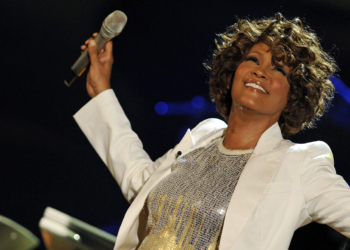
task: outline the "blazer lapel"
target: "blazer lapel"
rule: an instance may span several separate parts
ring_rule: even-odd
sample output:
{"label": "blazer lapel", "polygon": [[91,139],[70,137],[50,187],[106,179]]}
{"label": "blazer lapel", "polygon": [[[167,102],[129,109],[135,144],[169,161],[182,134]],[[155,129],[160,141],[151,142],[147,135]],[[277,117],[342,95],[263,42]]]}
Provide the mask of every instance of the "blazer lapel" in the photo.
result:
{"label": "blazer lapel", "polygon": [[172,150],[164,161],[156,170],[150,177],[134,200],[131,204],[125,215],[119,231],[114,249],[118,249],[122,250],[127,249],[135,249],[139,242],[136,236],[138,231],[139,221],[138,219],[141,211],[145,203],[145,201],[151,189],[163,178],[168,174],[169,174],[171,170],[169,166],[174,162],[176,155],[178,151],[185,152],[193,147],[193,143],[191,133],[189,129],[188,129],[185,135],[178,145]]}
{"label": "blazer lapel", "polygon": [[185,135],[182,139],[169,154],[165,160],[164,161],[150,177],[149,179],[142,188],[140,193],[138,194],[136,198],[141,197],[139,198],[144,199],[143,195],[147,196],[151,189],[163,178],[171,172],[171,170],[169,166],[170,165],[176,160],[177,155],[179,151],[183,154],[193,147],[193,142],[191,134],[190,129],[188,129]]}
{"label": "blazer lapel", "polygon": [[265,189],[277,170],[288,147],[277,147],[282,140],[281,132],[277,123],[272,126],[261,136],[255,149],[247,163],[240,177],[226,212],[226,216],[220,242],[220,249],[227,250],[231,248],[239,236],[248,220],[255,210],[260,200]]}
{"label": "blazer lapel", "polygon": [[149,179],[142,188],[140,192],[136,197],[133,203],[137,200],[141,200],[144,201],[151,190],[158,182],[171,172],[171,168],[169,166],[173,164],[176,159],[179,150],[183,156],[185,154],[189,151],[207,144],[210,141],[222,135],[223,129],[215,130],[207,134],[208,135],[203,138],[207,138],[205,140],[196,142],[193,141],[190,129],[188,129],[185,135],[181,141],[175,147],[167,157],[164,161],[150,177]]}

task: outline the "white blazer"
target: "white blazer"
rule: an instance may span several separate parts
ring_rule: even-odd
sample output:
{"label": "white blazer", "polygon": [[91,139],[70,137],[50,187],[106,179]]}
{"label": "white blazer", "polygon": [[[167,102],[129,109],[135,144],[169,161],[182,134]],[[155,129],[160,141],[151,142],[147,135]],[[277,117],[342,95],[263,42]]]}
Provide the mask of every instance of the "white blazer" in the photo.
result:
{"label": "white blazer", "polygon": [[[224,223],[219,250],[279,250],[288,249],[293,234],[296,229],[313,221],[320,223],[327,224],[344,235],[350,238],[350,190],[343,178],[335,173],[332,153],[327,144],[321,141],[304,144],[296,144],[282,138],[280,129],[277,123],[263,133],[256,146],[241,175],[228,207]],[[113,90],[107,90],[95,97],[73,116],[82,130],[118,183],[125,197],[131,204],[125,216],[119,231],[114,250],[128,250],[135,249],[142,239],[142,232],[146,218],[142,218],[142,208],[151,189],[163,178],[171,172],[171,166],[176,160],[176,155],[179,150],[184,154],[195,148],[204,146],[212,140],[222,135],[224,130],[227,126],[223,121],[216,119],[205,120],[195,127],[192,131],[188,130],[181,142],[154,163],[143,149],[142,144],[138,137],[132,130],[130,124],[114,94]]]}

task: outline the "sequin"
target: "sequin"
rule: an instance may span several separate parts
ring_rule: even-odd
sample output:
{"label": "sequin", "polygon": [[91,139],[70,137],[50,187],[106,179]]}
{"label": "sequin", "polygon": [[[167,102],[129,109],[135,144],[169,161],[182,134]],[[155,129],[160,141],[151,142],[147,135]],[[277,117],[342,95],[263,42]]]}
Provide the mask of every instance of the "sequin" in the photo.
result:
{"label": "sequin", "polygon": [[147,206],[149,213],[147,224],[147,230],[148,234],[140,245],[138,249],[143,250],[159,249],[170,250],[180,249],[187,250],[213,250],[218,249],[223,223],[227,208],[240,175],[251,153],[234,155],[229,155],[221,153],[218,148],[218,143],[222,142],[222,138],[218,138],[205,147],[199,148],[192,151],[183,156],[179,156],[173,165],[171,174],[166,177],[157,184],[151,191],[147,199]]}

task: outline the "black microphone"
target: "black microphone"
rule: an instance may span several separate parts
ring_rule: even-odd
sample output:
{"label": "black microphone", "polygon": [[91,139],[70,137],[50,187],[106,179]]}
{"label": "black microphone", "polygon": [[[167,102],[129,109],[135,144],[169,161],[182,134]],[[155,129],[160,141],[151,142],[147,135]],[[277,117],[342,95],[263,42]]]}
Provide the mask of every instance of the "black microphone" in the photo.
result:
{"label": "black microphone", "polygon": [[[96,38],[95,37],[97,52],[99,53],[106,44],[110,40],[121,33],[127,21],[127,17],[122,11],[116,10],[106,17],[103,23],[100,31]],[[87,48],[81,55],[71,68],[72,72],[70,77],[66,80],[63,81],[68,87],[72,84],[77,77],[81,76],[87,67],[89,65],[90,61]]]}

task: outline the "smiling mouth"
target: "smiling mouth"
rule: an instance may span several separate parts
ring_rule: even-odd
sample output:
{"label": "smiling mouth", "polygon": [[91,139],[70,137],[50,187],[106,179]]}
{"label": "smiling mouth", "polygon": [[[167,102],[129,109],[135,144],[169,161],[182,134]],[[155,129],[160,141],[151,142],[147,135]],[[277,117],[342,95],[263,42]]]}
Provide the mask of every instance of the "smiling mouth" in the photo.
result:
{"label": "smiling mouth", "polygon": [[268,92],[263,88],[259,85],[255,83],[245,83],[245,87],[246,86],[256,89],[261,90],[263,93],[268,94]]}

